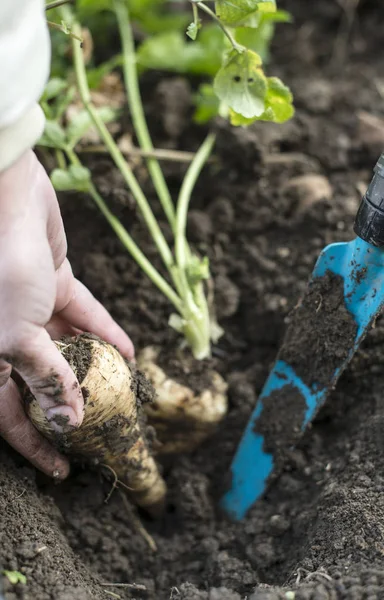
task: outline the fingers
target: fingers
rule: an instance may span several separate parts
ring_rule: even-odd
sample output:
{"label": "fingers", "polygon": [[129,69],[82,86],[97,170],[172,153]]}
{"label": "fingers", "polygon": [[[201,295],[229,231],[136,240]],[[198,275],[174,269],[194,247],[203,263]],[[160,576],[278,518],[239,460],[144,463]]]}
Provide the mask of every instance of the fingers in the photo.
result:
{"label": "fingers", "polygon": [[58,276],[57,297],[56,305],[59,312],[55,315],[68,322],[72,327],[95,334],[107,342],[117,347],[123,356],[130,360],[134,359],[134,347],[132,342],[128,336],[124,331],[114,320],[105,308],[100,304],[83,284],[74,278],[70,270],[71,278],[69,275],[70,264],[66,261],[67,265],[62,268]]}
{"label": "fingers", "polygon": [[75,328],[68,324],[68,322],[61,318],[57,316],[53,316],[45,328],[53,340],[59,340],[64,336],[69,336],[73,337],[81,333],[80,329]]}
{"label": "fingers", "polygon": [[49,336],[47,330],[38,328],[35,335],[19,342],[16,352],[12,359],[12,365],[26,383],[53,427],[58,431],[63,431],[68,426],[79,426],[83,419],[83,398],[80,386],[72,370]]}
{"label": "fingers", "polygon": [[0,434],[15,450],[21,454],[35,466],[47,475],[59,479],[64,479],[69,473],[69,464],[66,458],[59,454],[49,443],[46,439],[41,436],[26,416],[18,389],[15,383],[9,376],[11,371],[11,367],[2,361],[0,361]]}

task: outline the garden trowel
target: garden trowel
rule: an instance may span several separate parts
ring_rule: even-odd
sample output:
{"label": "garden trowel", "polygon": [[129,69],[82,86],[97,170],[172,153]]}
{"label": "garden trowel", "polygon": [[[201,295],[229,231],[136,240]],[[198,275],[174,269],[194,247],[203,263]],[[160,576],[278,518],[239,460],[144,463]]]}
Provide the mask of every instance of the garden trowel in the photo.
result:
{"label": "garden trowel", "polygon": [[231,467],[231,485],[221,502],[225,512],[235,520],[242,519],[255,502],[264,495],[269,485],[279,474],[289,453],[295,446],[308,425],[312,421],[367,333],[384,307],[384,152],[375,167],[373,178],[362,201],[355,221],[354,230],[358,237],[351,242],[331,244],[324,249],[317,260],[307,291],[293,314],[274,366],[266,382],[246,428]]}

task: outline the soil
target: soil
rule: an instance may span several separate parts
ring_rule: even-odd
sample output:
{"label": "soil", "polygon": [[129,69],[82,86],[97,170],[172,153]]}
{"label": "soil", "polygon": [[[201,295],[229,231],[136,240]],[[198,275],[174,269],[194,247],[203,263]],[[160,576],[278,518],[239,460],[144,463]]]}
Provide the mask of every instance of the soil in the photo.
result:
{"label": "soil", "polygon": [[[92,340],[93,336],[87,335],[82,335],[81,337],[73,338],[63,338],[61,341],[63,345],[61,348],[61,352],[66,360],[67,360],[72,369],[76,374],[79,384],[82,384],[88,372],[92,358],[92,347],[88,339]],[[85,401],[89,393],[87,389],[85,396]]]}
{"label": "soil", "polygon": [[[2,443],[0,447],[0,568],[24,572],[28,583],[12,585],[2,577],[6,600],[105,600],[113,597],[158,600],[274,600],[293,597],[297,600],[371,600],[384,598],[384,377],[384,325],[379,319],[321,412],[296,449],[290,453],[281,476],[243,522],[231,523],[218,511],[218,501],[236,445],[278,351],[291,312],[303,294],[317,256],[325,244],[353,238],[353,220],[384,141],[378,128],[361,127],[363,113],[384,118],[382,40],[383,3],[373,0],[360,0],[349,39],[345,40],[345,14],[337,1],[286,0],[279,4],[293,13],[294,25],[278,27],[270,71],[283,77],[294,92],[298,114],[287,125],[259,124],[244,132],[218,122],[217,162],[206,168],[194,195],[190,235],[198,252],[208,253],[216,286],[217,313],[226,334],[214,349],[213,365],[229,382],[230,413],[214,437],[191,456],[179,456],[162,468],[170,491],[166,515],[159,521],[129,512],[116,490],[105,504],[111,486],[99,474],[74,467],[70,479],[56,487]],[[169,346],[178,342],[177,334],[167,327],[170,306],[139,271],[88,199],[78,195],[61,199],[74,271],[130,334],[138,349],[148,344]],[[173,77],[156,74],[144,78],[146,108],[157,146],[193,150],[204,137],[201,129],[188,124],[184,107],[174,106],[172,123],[163,116],[155,99]],[[107,200],[155,265],[159,264],[121,180],[107,160],[92,161],[99,184]],[[327,178],[334,194],[306,201],[284,191],[292,177],[321,174]],[[165,167],[172,192],[176,195],[185,166],[173,162]],[[143,584],[147,591],[112,586],[116,583]],[[144,171],[139,164],[136,171],[145,183]],[[161,95],[165,104],[172,95]]]}
{"label": "soil", "polygon": [[273,391],[269,396],[263,399],[263,409],[261,414],[255,423],[254,431],[264,437],[263,451],[273,454],[274,462],[276,466],[276,475],[280,472],[281,468],[286,460],[287,452],[292,446],[298,442],[307,407],[305,398],[298,392],[297,388],[288,384],[277,390]]}
{"label": "soil", "polygon": [[298,375],[308,387],[319,389],[332,386],[332,381],[335,377],[335,372],[347,358],[356,338],[358,326],[352,314],[348,310],[345,303],[343,278],[329,271],[322,277],[315,278],[311,283],[300,305],[295,311],[290,322],[278,357],[290,364]]}
{"label": "soil", "polygon": [[162,346],[161,350],[158,357],[157,364],[164,369],[168,377],[175,380],[179,383],[188,387],[197,395],[212,387],[212,369],[217,361],[209,359],[202,361],[196,361],[188,350],[175,346],[174,340],[170,344]]}

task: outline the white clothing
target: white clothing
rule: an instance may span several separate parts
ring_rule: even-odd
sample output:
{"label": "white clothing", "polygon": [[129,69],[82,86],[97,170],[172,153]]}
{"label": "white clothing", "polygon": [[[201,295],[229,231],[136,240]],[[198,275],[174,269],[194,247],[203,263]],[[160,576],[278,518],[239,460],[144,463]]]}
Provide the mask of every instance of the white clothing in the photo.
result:
{"label": "white clothing", "polygon": [[25,151],[33,146],[42,134],[45,122],[44,115],[38,103],[49,75],[50,65],[50,41],[43,0],[0,0],[0,171],[4,170],[19,158]]}

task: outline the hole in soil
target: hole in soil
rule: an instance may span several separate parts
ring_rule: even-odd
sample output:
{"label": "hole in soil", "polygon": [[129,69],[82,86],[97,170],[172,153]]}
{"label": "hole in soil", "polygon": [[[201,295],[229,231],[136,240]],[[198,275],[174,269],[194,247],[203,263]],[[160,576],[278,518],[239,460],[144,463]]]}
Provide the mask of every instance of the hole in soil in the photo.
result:
{"label": "hole in soil", "polygon": [[167,505],[166,509],[166,513],[171,515],[176,513],[177,509],[177,507],[173,504],[171,503]]}

